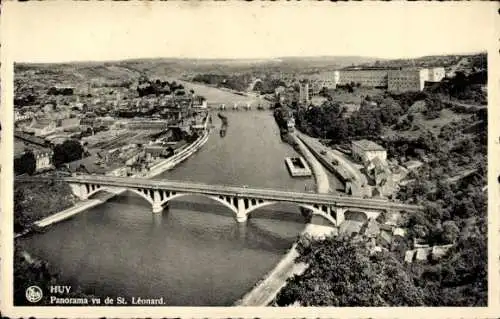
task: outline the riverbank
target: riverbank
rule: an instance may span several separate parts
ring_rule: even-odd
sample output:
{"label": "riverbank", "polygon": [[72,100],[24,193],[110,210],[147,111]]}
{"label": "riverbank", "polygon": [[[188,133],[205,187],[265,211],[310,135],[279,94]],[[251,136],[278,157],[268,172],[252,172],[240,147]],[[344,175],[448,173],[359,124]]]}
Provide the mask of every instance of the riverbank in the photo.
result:
{"label": "riverbank", "polygon": [[234,306],[253,306],[257,307],[262,306],[266,306],[271,303],[279,292],[286,284],[288,278],[294,275],[300,275],[307,269],[307,265],[303,263],[295,263],[295,259],[300,255],[296,249],[297,244],[295,242],[292,247],[271,272],[268,273],[261,282],[256,285],[254,289],[253,289],[234,304]]}
{"label": "riverbank", "polygon": [[160,162],[152,166],[148,172],[144,176],[138,175],[142,177],[151,178],[159,175],[166,171],[173,169],[177,165],[182,162],[195,153],[207,142],[209,135],[209,130],[204,130],[203,134],[194,142],[188,145],[182,149],[176,154],[171,157]]}
{"label": "riverbank", "polygon": [[288,133],[292,139],[297,145],[301,154],[305,159],[309,165],[315,178],[316,184],[316,189],[317,193],[328,193],[331,191],[328,177],[324,169],[321,164],[314,156],[309,150],[303,142],[293,133]]}
{"label": "riverbank", "polygon": [[83,201],[78,203],[72,207],[40,220],[34,223],[35,226],[43,228],[54,223],[67,219],[76,214],[94,207],[102,204],[109,200],[117,195],[123,194],[127,190],[121,189],[117,189],[115,190],[109,190],[111,194],[107,194],[99,199],[91,199]]}

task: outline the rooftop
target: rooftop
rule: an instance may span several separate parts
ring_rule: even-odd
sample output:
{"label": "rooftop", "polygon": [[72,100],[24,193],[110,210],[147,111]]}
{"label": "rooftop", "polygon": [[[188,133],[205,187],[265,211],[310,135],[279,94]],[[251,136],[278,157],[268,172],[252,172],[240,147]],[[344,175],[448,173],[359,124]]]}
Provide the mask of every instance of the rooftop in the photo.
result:
{"label": "rooftop", "polygon": [[401,69],[398,67],[374,67],[376,66],[371,67],[367,66],[363,67],[354,67],[351,66],[341,69],[341,71],[356,71],[375,70],[394,70]]}

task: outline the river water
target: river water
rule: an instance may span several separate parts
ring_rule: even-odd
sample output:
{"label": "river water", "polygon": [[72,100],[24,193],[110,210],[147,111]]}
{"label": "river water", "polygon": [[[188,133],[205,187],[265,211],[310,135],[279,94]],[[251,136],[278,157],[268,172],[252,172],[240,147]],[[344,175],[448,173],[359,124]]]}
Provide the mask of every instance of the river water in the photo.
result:
{"label": "river water", "polygon": [[[86,292],[101,296],[148,297],[163,297],[168,306],[228,306],[244,295],[268,272],[274,267],[304,227],[304,220],[296,206],[281,204],[254,211],[246,224],[238,224],[230,211],[219,203],[202,197],[188,196],[175,199],[162,214],[152,214],[150,205],[141,198],[127,193],[100,206],[77,215],[71,219],[54,225],[44,233],[22,239],[28,253],[46,260],[61,272],[62,279],[82,287]],[[291,147],[280,140],[279,132],[270,111],[225,111],[229,123],[225,136],[219,134],[221,123],[215,112],[212,117],[215,126],[203,148],[173,170],[156,177],[155,179],[171,179],[216,184],[271,188],[300,191],[314,191],[314,178],[291,179],[284,162],[284,156],[298,155]]]}

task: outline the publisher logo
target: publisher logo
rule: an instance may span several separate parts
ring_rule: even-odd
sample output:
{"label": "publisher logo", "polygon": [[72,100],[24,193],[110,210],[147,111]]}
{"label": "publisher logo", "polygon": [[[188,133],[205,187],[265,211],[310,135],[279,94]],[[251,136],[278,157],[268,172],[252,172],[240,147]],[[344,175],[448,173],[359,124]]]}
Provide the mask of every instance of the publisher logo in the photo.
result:
{"label": "publisher logo", "polygon": [[31,286],[26,289],[26,298],[29,302],[34,303],[38,302],[42,299],[43,295],[42,290],[40,287],[36,286]]}

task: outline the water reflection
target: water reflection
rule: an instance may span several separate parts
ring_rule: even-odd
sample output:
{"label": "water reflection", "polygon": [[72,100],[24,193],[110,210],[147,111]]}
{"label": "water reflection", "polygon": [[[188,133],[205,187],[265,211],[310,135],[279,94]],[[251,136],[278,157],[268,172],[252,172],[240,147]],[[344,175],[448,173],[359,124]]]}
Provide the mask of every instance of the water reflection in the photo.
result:
{"label": "water reflection", "polygon": [[248,227],[246,223],[237,223],[236,230],[236,237],[240,244],[244,245],[245,243],[246,245],[247,235],[247,227]]}
{"label": "water reflection", "polygon": [[154,228],[161,228],[163,223],[163,215],[167,213],[164,211],[160,213],[152,213],[152,224]]}

